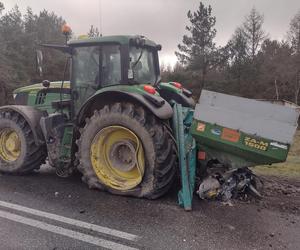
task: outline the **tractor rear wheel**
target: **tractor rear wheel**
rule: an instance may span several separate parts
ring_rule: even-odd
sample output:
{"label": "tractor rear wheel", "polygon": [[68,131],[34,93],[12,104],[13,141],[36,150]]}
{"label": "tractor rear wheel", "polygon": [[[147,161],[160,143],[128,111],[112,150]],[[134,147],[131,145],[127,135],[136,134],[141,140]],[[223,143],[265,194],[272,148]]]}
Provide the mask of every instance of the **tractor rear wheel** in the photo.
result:
{"label": "tractor rear wheel", "polygon": [[45,148],[41,146],[37,146],[34,141],[33,133],[30,127],[26,121],[21,115],[16,112],[12,111],[1,111],[0,114],[0,172],[6,173],[17,174],[24,174],[30,172],[35,169],[39,169],[40,165],[44,163],[46,158],[46,152]]}
{"label": "tractor rear wheel", "polygon": [[91,118],[86,120],[86,126],[82,129],[80,138],[77,140],[78,150],[77,157],[80,162],[78,169],[83,175],[83,180],[88,184],[90,188],[96,188],[116,194],[154,199],[166,193],[172,184],[175,175],[177,160],[177,152],[175,143],[168,129],[165,124],[139,105],[134,105],[130,103],[116,103],[111,105],[107,105],[100,110],[95,112]]}

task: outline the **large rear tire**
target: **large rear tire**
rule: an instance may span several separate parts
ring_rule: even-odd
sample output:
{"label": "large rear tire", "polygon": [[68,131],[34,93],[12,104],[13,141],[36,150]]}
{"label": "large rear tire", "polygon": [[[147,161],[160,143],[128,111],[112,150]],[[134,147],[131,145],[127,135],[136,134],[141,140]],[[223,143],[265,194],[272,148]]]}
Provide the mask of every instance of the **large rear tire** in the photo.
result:
{"label": "large rear tire", "polygon": [[33,133],[30,127],[24,118],[18,113],[14,111],[1,111],[0,114],[0,172],[14,174],[23,174],[28,173],[35,169],[39,169],[40,165],[44,163],[47,155],[46,150],[44,146],[37,146],[35,143]]}
{"label": "large rear tire", "polygon": [[108,191],[115,194],[149,198],[150,199],[158,198],[167,192],[171,186],[175,175],[177,160],[177,152],[175,143],[168,129],[163,123],[152,114],[139,105],[134,105],[130,103],[117,103],[105,106],[99,111],[95,111],[93,116],[89,119],[86,119],[86,125],[81,131],[80,137],[77,141],[78,149],[77,157],[80,163],[78,167],[79,171],[83,174],[83,181],[87,183],[90,188],[95,188]]}

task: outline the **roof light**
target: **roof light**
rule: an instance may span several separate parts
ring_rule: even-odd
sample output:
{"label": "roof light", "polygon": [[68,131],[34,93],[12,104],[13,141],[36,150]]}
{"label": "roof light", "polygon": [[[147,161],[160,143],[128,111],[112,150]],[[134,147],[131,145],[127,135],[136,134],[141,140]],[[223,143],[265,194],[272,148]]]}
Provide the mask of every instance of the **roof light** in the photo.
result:
{"label": "roof light", "polygon": [[148,92],[149,93],[154,95],[156,92],[156,90],[153,86],[149,85],[144,85],[144,91]]}
{"label": "roof light", "polygon": [[175,87],[179,89],[182,89],[182,84],[181,84],[177,82],[171,82],[171,84]]}
{"label": "roof light", "polygon": [[64,35],[70,35],[71,33],[71,27],[69,25],[65,24],[63,25],[61,30]]}

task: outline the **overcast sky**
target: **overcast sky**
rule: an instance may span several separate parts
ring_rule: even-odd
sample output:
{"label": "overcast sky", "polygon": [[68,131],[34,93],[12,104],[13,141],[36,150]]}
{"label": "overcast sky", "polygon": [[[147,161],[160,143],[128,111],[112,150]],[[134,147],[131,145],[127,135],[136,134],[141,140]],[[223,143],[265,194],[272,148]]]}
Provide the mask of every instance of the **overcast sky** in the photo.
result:
{"label": "overcast sky", "polygon": [[[185,26],[189,23],[186,14],[188,10],[196,10],[199,5],[199,0],[18,0],[0,0],[9,11],[16,3],[24,14],[27,6],[31,7],[35,13],[45,9],[53,11],[58,15],[62,16],[72,28],[76,35],[86,34],[92,24],[99,27],[102,22],[102,35],[123,34],[139,34],[144,35],[162,45],[161,59],[173,64],[176,60],[174,52],[177,48],[177,44],[181,42],[182,37],[185,32]],[[277,39],[281,39],[285,38],[291,18],[300,10],[300,0],[203,0],[206,5],[210,4],[217,19],[216,27],[217,31],[216,41],[218,45],[225,45],[237,26],[241,24],[253,6],[259,11],[264,14],[265,20],[264,28],[271,38]],[[102,17],[100,21],[100,13],[102,13]]]}

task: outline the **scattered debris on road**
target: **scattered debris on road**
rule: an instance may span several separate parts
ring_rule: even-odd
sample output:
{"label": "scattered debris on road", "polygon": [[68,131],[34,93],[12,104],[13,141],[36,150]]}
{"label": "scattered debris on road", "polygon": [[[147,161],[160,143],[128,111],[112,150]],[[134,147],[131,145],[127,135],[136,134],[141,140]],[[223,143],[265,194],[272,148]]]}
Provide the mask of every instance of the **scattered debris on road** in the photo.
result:
{"label": "scattered debris on road", "polygon": [[236,170],[226,171],[222,167],[218,166],[215,168],[210,170],[207,177],[201,182],[199,187],[197,193],[201,199],[216,200],[227,202],[231,199],[247,199],[251,196],[258,199],[262,198],[261,194],[258,190],[263,186],[261,180],[248,168],[241,168]]}

